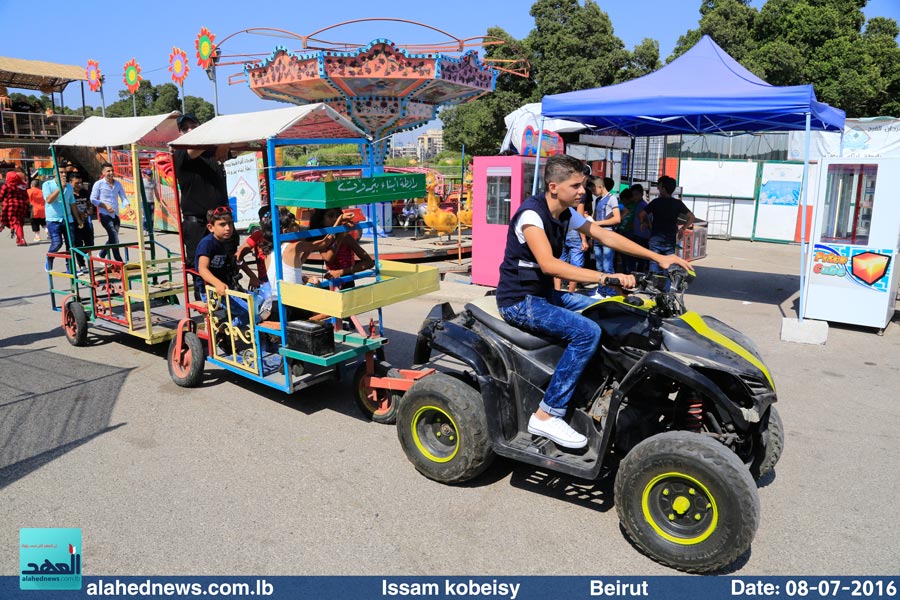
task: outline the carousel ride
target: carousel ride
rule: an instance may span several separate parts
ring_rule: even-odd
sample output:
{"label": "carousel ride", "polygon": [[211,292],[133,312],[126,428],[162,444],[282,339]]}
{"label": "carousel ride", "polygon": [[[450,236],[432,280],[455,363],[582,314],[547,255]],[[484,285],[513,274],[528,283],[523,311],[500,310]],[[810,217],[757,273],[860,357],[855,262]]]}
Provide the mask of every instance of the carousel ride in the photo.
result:
{"label": "carousel ride", "polygon": [[[228,77],[229,84],[246,83],[258,97],[294,104],[324,103],[348,118],[371,137],[375,165],[383,165],[392,134],[414,129],[436,118],[439,107],[469,102],[494,90],[499,73],[528,77],[528,63],[523,57],[508,59],[477,56],[480,48],[487,54],[505,41],[501,38],[482,36],[462,39],[434,27],[403,19],[357,19],[336,24],[305,35],[272,28],[250,28],[229,35],[215,45],[211,39],[208,55],[214,68],[236,67],[241,71]],[[403,23],[427,29],[445,38],[435,43],[401,44],[382,38],[365,43],[327,41],[321,37],[327,32],[349,25],[375,21]],[[224,54],[223,46],[236,36],[283,37],[287,42],[264,54]],[[517,54],[514,50],[503,55]]]}

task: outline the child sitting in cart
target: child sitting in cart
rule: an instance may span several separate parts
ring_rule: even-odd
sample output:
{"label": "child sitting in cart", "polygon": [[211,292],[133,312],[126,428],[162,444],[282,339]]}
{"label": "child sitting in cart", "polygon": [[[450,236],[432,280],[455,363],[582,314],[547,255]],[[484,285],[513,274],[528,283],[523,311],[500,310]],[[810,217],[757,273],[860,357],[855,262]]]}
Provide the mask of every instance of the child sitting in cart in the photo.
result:
{"label": "child sitting in cart", "polygon": [[[326,270],[324,275],[325,279],[337,279],[373,268],[375,264],[371,256],[365,251],[351,233],[338,233],[333,244],[330,248],[321,251]],[[320,229],[325,227],[325,223],[333,223],[337,226],[340,221],[346,223],[348,217],[343,215],[342,210],[335,208],[323,210],[316,210],[310,220],[310,229]],[[355,287],[355,281],[334,284],[334,289],[343,289]]]}
{"label": "child sitting in cart", "polygon": [[226,290],[231,289],[228,283],[234,280],[232,255],[227,249],[226,244],[235,234],[233,216],[229,207],[220,206],[207,212],[207,228],[209,232],[199,243],[196,250],[195,268],[202,279],[195,280],[198,292],[202,300],[206,302],[206,285],[212,286],[220,299],[227,298],[231,309],[233,325],[242,326],[249,323],[248,306],[241,298],[226,296]]}
{"label": "child sitting in cart", "polygon": [[[268,276],[266,268],[266,258],[268,253],[264,252],[261,244],[265,228],[271,229],[271,207],[267,204],[261,207],[258,212],[260,227],[256,228],[239,247],[236,253],[236,259],[239,266],[246,267],[245,258],[248,254],[254,257],[257,270],[257,274],[249,273],[249,289],[256,290],[268,281]],[[271,252],[271,240],[268,245]]]}
{"label": "child sitting in cart", "polygon": [[[282,278],[283,282],[317,285],[321,282],[318,277],[304,274],[302,268],[309,255],[313,252],[326,252],[336,244],[336,237],[333,233],[322,236],[281,243]],[[265,320],[277,312],[278,293],[276,284],[271,280],[261,287],[257,296],[258,313],[259,320]],[[265,220],[261,223],[263,234],[260,244],[260,252],[266,256],[265,262],[267,274],[275,273],[272,226],[271,221]],[[281,233],[291,233],[299,231],[300,227],[294,214],[282,206],[279,210],[279,224]],[[324,318],[307,311],[291,307],[285,307],[287,320]],[[338,214],[334,221],[333,227],[352,224],[352,215]],[[314,213],[310,221],[316,218]]]}

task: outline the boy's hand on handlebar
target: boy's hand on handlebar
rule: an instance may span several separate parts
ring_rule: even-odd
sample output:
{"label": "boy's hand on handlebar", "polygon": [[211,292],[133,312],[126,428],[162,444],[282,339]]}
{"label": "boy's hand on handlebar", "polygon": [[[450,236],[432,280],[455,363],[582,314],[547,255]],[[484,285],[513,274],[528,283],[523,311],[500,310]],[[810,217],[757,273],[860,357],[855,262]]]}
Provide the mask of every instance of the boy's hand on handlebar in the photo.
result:
{"label": "boy's hand on handlebar", "polygon": [[605,285],[614,285],[626,289],[634,289],[636,286],[636,280],[633,274],[612,273],[606,275],[602,284]]}
{"label": "boy's hand on handlebar", "polygon": [[667,269],[674,265],[677,265],[688,271],[693,271],[693,269],[688,261],[676,255],[666,255],[660,256],[657,262],[663,270]]}

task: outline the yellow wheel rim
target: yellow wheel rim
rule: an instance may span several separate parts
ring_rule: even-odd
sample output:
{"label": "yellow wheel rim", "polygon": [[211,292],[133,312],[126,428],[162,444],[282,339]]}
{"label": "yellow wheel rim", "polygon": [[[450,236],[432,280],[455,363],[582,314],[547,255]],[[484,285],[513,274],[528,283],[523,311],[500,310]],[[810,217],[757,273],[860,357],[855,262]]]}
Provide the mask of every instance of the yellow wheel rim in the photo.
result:
{"label": "yellow wheel rim", "polygon": [[437,406],[423,406],[417,410],[413,417],[411,425],[411,431],[414,442],[421,454],[430,460],[437,463],[446,463],[454,459],[460,449],[460,437],[458,428],[455,422],[447,412]]}
{"label": "yellow wheel rim", "polygon": [[660,537],[679,545],[694,545],[705,541],[716,529],[719,515],[715,499],[706,486],[694,477],[678,472],[667,472],[653,478],[644,488],[641,501],[642,512],[647,522]]}

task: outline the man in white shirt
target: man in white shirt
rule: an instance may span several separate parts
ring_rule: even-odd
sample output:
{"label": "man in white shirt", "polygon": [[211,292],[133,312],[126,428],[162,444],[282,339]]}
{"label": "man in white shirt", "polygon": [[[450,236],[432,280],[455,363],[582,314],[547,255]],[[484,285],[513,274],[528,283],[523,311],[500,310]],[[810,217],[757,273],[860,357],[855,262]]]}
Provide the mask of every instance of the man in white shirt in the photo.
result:
{"label": "man in white shirt", "polygon": [[[115,180],[113,168],[110,163],[104,163],[101,167],[102,178],[94,183],[90,198],[92,203],[98,207],[99,218],[102,226],[108,234],[108,240],[106,245],[111,247],[112,255],[116,261],[123,262],[118,246],[119,242],[118,233],[120,225],[119,213],[120,209],[120,199],[125,206],[130,206],[121,183]],[[106,258],[108,249],[103,249],[100,254],[100,258]]]}

